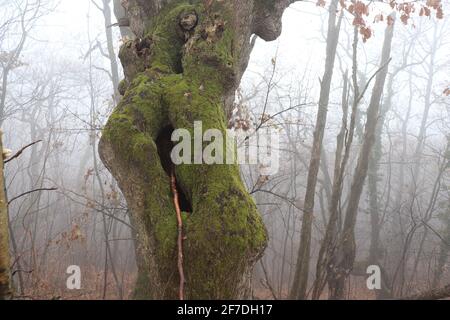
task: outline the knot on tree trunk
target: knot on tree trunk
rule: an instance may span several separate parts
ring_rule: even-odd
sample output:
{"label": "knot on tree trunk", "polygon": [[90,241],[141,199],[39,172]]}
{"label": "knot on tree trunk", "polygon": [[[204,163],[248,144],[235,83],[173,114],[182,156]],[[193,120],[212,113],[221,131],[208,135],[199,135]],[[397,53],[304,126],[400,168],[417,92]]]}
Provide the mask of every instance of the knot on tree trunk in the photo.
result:
{"label": "knot on tree trunk", "polygon": [[[250,6],[243,5],[241,0],[227,0],[229,6],[233,9],[236,16],[240,15],[240,10],[250,7],[254,8],[252,11],[244,12],[244,18],[252,22],[251,31],[266,41],[273,41],[280,35],[282,27],[281,20],[284,10],[295,0],[246,0],[246,2],[250,2]],[[144,37],[145,30],[164,8],[175,3],[188,3],[188,1],[164,0],[122,0],[122,5],[125,9],[129,20],[130,27],[137,37]],[[187,31],[191,31],[196,26],[195,15],[191,16],[187,16],[186,25],[182,27]],[[223,6],[223,1],[215,0],[196,1],[203,2],[205,7],[213,7],[218,3]],[[247,30],[240,30],[245,34]]]}
{"label": "knot on tree trunk", "polygon": [[191,31],[197,26],[198,22],[198,16],[196,12],[194,11],[192,12],[186,12],[181,14],[179,20],[180,18],[180,22],[179,23],[181,28],[185,31]]}
{"label": "knot on tree trunk", "polygon": [[253,25],[253,32],[264,40],[267,41],[271,41],[275,40],[280,36],[282,29],[282,16],[285,10],[293,1],[289,0],[259,0],[255,2],[255,9]]}

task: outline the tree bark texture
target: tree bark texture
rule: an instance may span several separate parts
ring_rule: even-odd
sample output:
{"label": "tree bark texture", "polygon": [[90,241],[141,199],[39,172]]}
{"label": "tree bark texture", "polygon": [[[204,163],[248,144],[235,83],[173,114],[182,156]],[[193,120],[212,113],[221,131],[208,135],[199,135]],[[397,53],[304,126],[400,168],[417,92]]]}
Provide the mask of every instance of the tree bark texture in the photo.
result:
{"label": "tree bark texture", "polygon": [[[11,272],[10,268],[11,262],[9,247],[9,227],[8,206],[6,198],[3,168],[4,168],[3,161],[3,155],[1,156],[0,171],[0,300],[10,299],[12,295],[11,280]],[[2,136],[2,132],[0,132],[0,150],[3,154]]]}
{"label": "tree bark texture", "polygon": [[179,291],[179,277],[177,269],[177,220],[170,183],[170,172],[174,169],[183,212],[184,239],[184,271],[186,278],[185,299],[235,299],[249,296],[251,268],[262,254],[267,242],[266,231],[253,199],[249,196],[241,180],[238,165],[181,165],[174,167],[169,155],[171,147],[170,135],[174,129],[185,128],[194,136],[194,121],[202,121],[203,130],[218,129],[224,134],[232,107],[235,91],[247,66],[252,46],[250,40],[252,34],[256,34],[266,40],[275,40],[281,32],[281,15],[291,1],[283,0],[246,1],[234,0],[228,1],[130,0],[122,2],[136,39],[126,41],[118,54],[124,67],[125,79],[119,87],[123,98],[111,116],[103,132],[99,147],[101,158],[118,182],[131,211],[130,218],[135,229],[138,276],[135,292],[135,299],[177,299]]}

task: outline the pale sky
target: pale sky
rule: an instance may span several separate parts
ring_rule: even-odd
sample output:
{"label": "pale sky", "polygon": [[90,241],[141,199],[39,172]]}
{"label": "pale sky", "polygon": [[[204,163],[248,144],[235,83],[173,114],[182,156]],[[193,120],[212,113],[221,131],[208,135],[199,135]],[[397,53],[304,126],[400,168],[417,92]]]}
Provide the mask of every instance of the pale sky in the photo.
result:
{"label": "pale sky", "polygon": [[[321,8],[310,2],[298,2],[286,10],[283,20],[283,33],[279,39],[269,43],[259,40],[253,52],[249,66],[241,84],[246,91],[260,83],[262,78],[271,68],[271,61],[278,53],[277,66],[277,80],[283,90],[296,90],[295,86],[302,82],[302,78],[306,72],[311,90],[309,94],[314,103],[318,99],[319,79],[323,73],[325,53],[325,43],[324,39],[326,31],[327,13],[326,8]],[[28,47],[29,55],[23,54],[30,60],[37,47],[54,57],[70,60],[80,60],[86,53],[89,46],[87,39],[88,29],[91,40],[99,39],[104,42],[104,23],[102,13],[88,0],[60,0],[56,11],[45,18],[33,32],[32,45]],[[373,24],[374,36],[366,43],[360,45],[359,68],[367,75],[372,74],[377,68],[380,56],[380,50],[384,35],[385,23]],[[340,101],[340,94],[337,90],[340,86],[341,73],[336,71],[331,94],[331,103]],[[341,34],[340,44],[344,45],[351,36],[351,21],[344,21],[343,25],[345,29]],[[338,61],[336,67],[338,71],[340,67],[351,70],[351,63],[345,56],[341,47],[342,61]],[[414,32],[414,26],[404,26],[398,22],[396,35]],[[381,8],[389,10],[388,6],[382,6],[372,5],[372,16],[380,12]],[[115,29],[115,37],[118,48],[120,42],[119,31]],[[395,52],[400,49],[394,45],[393,52],[394,60],[391,65],[398,63],[395,59]],[[430,24],[426,19],[420,19],[419,23]],[[443,86],[442,81],[436,81],[436,85]],[[105,59],[103,67],[108,68],[108,63]],[[434,90],[439,93],[439,86]]]}

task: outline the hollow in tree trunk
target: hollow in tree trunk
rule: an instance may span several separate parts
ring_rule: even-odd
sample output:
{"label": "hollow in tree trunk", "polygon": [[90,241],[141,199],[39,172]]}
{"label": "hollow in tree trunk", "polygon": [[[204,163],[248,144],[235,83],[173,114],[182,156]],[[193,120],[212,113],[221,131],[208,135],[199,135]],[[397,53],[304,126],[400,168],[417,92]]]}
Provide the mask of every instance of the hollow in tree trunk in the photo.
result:
{"label": "hollow in tree trunk", "polygon": [[135,229],[138,276],[134,298],[145,299],[174,299],[179,297],[179,274],[177,268],[177,220],[170,183],[171,172],[175,172],[181,208],[183,212],[185,295],[186,299],[235,299],[249,296],[251,268],[262,254],[267,242],[266,231],[254,202],[245,189],[237,165],[193,165],[183,164],[175,167],[170,159],[171,135],[174,129],[186,129],[194,137],[194,121],[202,121],[202,130],[219,129],[224,135],[233,103],[235,91],[246,68],[252,47],[250,39],[254,33],[266,40],[275,40],[281,32],[281,15],[291,1],[284,0],[230,1],[129,0],[123,1],[135,39],[126,41],[121,48],[119,55],[124,68],[125,79],[119,86],[123,99],[114,111],[104,129],[99,148],[102,160],[118,182],[131,211],[130,218]]}

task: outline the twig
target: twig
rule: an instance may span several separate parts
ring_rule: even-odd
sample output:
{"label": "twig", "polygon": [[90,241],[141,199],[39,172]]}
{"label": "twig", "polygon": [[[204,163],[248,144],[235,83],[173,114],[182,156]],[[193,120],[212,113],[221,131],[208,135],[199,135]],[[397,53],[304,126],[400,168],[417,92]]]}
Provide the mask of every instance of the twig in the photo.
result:
{"label": "twig", "polygon": [[184,291],[185,279],[183,265],[183,224],[180,206],[179,203],[179,198],[176,183],[176,179],[174,171],[172,169],[171,178],[171,189],[172,189],[174,205],[176,210],[178,227],[178,242],[177,240],[178,248],[178,268],[180,280],[179,287],[179,299],[184,301]]}
{"label": "twig", "polygon": [[15,274],[20,272],[30,274],[35,271],[33,270],[28,270],[30,271],[26,270],[22,270],[18,269],[18,270],[13,271],[11,275],[14,276]]}
{"label": "twig", "polygon": [[118,27],[130,27],[130,20],[127,18],[120,18],[117,23],[112,24],[107,26],[107,28]]}
{"label": "twig", "polygon": [[263,261],[260,261],[265,278],[265,284],[270,291],[272,295],[272,297],[276,300],[278,300],[278,298],[275,292],[275,291],[271,285],[269,281],[268,275],[264,264]]}
{"label": "twig", "polygon": [[445,243],[445,245],[450,247],[450,243],[445,240],[439,233],[424,220],[422,220],[422,223],[428,228],[441,240],[444,245]]}
{"label": "twig", "polygon": [[252,195],[259,192],[263,193],[267,193],[274,196],[279,198],[287,202],[294,207],[300,211],[304,212],[304,208],[299,207],[294,201],[284,196],[278,194],[272,191],[269,190],[259,189],[260,188],[253,190],[250,193],[250,195]]}
{"label": "twig", "polygon": [[4,161],[5,164],[19,157],[23,152],[24,151],[28,148],[38,143],[42,142],[42,140],[38,140],[38,141],[33,142],[25,146],[18,151],[18,152],[8,159]]}
{"label": "twig", "polygon": [[[68,190],[67,189],[67,193],[60,192],[69,199],[74,202],[81,205],[86,205],[86,204],[82,202],[75,199],[67,194],[68,193],[72,193],[76,196],[84,199],[96,205],[91,207],[93,208],[92,209],[99,213],[103,214],[123,224],[132,230],[136,231],[136,229],[130,224],[124,220],[119,218],[112,214],[107,212],[107,211],[111,211],[118,210],[127,211],[126,209],[119,207],[107,207],[104,205],[95,200],[83,195],[79,194],[74,191],[70,190]],[[98,205],[101,208],[97,208]]]}
{"label": "twig", "polygon": [[17,196],[8,201],[8,206],[14,201],[24,196],[35,192],[44,191],[55,191],[59,189],[52,187],[54,188],[41,188],[29,191],[28,191]]}
{"label": "twig", "polygon": [[363,90],[359,96],[358,95],[357,104],[359,105],[360,102],[363,98],[368,88],[371,83],[380,72],[389,65],[392,60],[392,58],[390,58],[387,62],[380,67],[370,78],[367,82]]}

